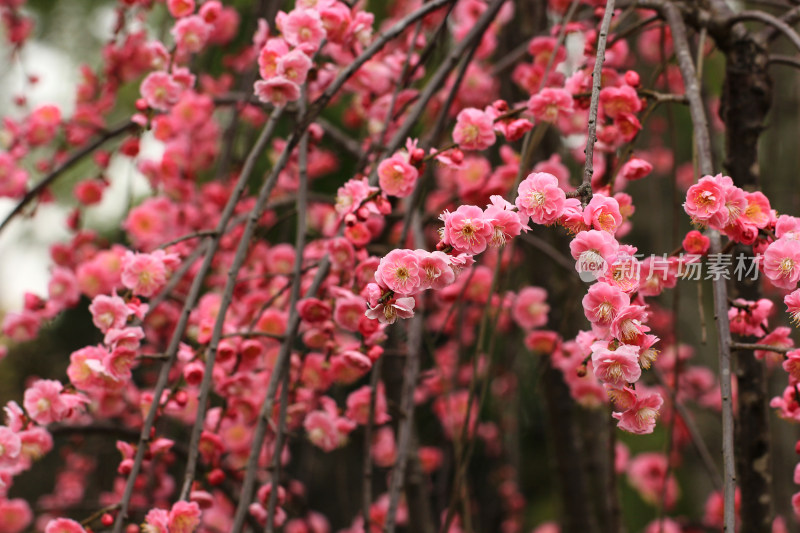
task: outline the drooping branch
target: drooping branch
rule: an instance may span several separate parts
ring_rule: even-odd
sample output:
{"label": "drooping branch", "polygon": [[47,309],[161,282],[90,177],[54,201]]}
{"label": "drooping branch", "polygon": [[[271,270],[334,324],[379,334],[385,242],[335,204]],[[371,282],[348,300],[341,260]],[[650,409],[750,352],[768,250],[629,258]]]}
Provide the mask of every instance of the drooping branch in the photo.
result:
{"label": "drooping branch", "polygon": [[[198,408],[190,442],[189,455],[180,496],[182,500],[189,497],[191,486],[195,476],[197,461],[199,454],[199,444],[206,412],[205,408],[210,392],[217,345],[222,335],[222,327],[216,325],[221,320],[217,320],[210,345],[206,355],[206,366],[198,397]],[[240,178],[244,177],[243,188],[253,170],[258,157],[264,150],[271,135],[275,128],[282,113],[281,108],[277,108],[273,113],[269,121],[245,162]],[[229,278],[228,282],[231,286],[231,290],[224,293],[220,307],[220,315],[223,320],[225,313],[232,297],[233,289],[238,271],[236,259],[244,260],[244,253],[237,249],[237,255],[229,272]],[[252,230],[251,225],[247,226]]]}
{"label": "drooping branch", "polygon": [[[287,326],[286,340],[282,344],[268,383],[265,399],[262,404],[254,434],[239,500],[234,517],[234,522],[231,533],[241,533],[248,509],[252,499],[260,452],[266,433],[267,427],[274,403],[274,397],[280,381],[280,376],[284,366],[288,364],[292,346],[296,337],[300,321],[300,317],[296,309],[296,303],[299,298],[300,287],[299,276],[296,276],[296,292],[293,287],[289,320]],[[330,265],[327,254],[321,263],[307,294],[315,294],[326,276]],[[296,257],[296,263],[302,260],[302,254],[298,253]]]}
{"label": "drooping branch", "polygon": [[398,429],[397,460],[392,470],[389,491],[389,504],[384,531],[388,533],[394,533],[396,521],[397,509],[402,488],[405,482],[406,469],[411,443],[411,438],[413,431],[414,393],[419,372],[424,322],[423,316],[418,312],[410,321],[408,339],[408,355],[405,362],[405,368],[401,400],[401,412],[403,417],[400,422]]}
{"label": "drooping branch", "polygon": [[[726,280],[720,277],[713,281],[714,305],[718,343],[720,389],[722,398],[722,442],[724,491],[724,530],[728,533],[735,531],[735,509],[734,498],[736,483],[736,476],[734,452],[734,425],[732,401],[730,331]],[[700,89],[700,85],[692,58],[683,18],[677,7],[670,2],[661,2],[661,10],[667,21],[672,33],[676,56],[688,97],[697,151],[698,164],[701,174],[713,174],[713,164],[709,131]],[[722,247],[720,233],[713,229],[709,234],[711,253],[721,253]]]}
{"label": "drooping branch", "polygon": [[[461,42],[457,44],[432,76],[401,126],[388,143],[384,153],[392,154],[405,142],[409,133],[422,115],[431,99],[446,81],[447,77],[456,66],[465,53],[474,43],[476,39],[480,39],[495,17],[506,0],[493,0]],[[370,175],[370,184],[375,185],[378,179],[377,170],[378,166],[376,162]]]}
{"label": "drooping branch", "polygon": [[193,281],[166,352],[166,360],[161,367],[153,393],[153,401],[149,409],[142,427],[135,457],[125,487],[120,505],[120,511],[113,526],[113,533],[121,533],[125,521],[128,517],[128,509],[135,485],[151,436],[162,395],[167,386],[171,370],[176,360],[179,347],[191,313],[198,299],[207,274],[210,269],[224,233],[234,213],[235,208],[245,189],[251,172],[259,155],[262,154],[282,112],[277,108],[268,122],[264,127],[248,158],[250,165],[246,164],[222,213],[213,237],[208,237],[208,247],[204,260]]}

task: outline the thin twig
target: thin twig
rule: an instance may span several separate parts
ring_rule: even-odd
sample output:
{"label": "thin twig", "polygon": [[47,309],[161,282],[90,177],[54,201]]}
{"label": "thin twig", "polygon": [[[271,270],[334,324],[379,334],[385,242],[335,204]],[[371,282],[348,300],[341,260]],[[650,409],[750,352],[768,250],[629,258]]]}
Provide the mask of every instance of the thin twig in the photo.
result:
{"label": "thin twig", "polygon": [[[222,333],[222,324],[232,296],[237,274],[246,254],[246,250],[250,237],[248,230],[252,233],[251,217],[245,229],[245,234],[239,244],[228,278],[220,305],[220,309],[206,356],[205,370],[199,392],[197,413],[191,435],[188,458],[180,496],[182,500],[186,500],[189,496],[196,471],[199,452],[199,443],[205,418],[206,406],[210,392],[213,371],[218,346]],[[263,152],[273,132],[282,113],[282,108],[276,108],[247,158],[244,166],[240,175],[240,184],[244,187],[255,166],[257,159]],[[219,241],[220,231],[215,239]],[[246,248],[244,253],[241,248]]]}
{"label": "thin twig", "polygon": [[0,224],[0,233],[5,228],[12,219],[22,212],[23,209],[68,170],[85,157],[104,144],[108,141],[138,126],[133,121],[128,121],[123,124],[105,132],[93,142],[80,149],[58,167],[52,171],[39,182],[29,191],[24,196]]}
{"label": "thin twig", "polygon": [[[473,43],[474,39],[481,37],[495,17],[506,0],[493,0],[492,4],[484,11],[464,39],[455,47],[433,75],[419,97],[416,103],[402,124],[387,145],[384,153],[393,154],[407,138],[409,133],[427,107],[430,100],[445,82],[448,75],[455,67],[460,59]],[[377,170],[378,166],[377,161],[371,172],[369,180],[371,185],[375,185],[378,179]],[[426,6],[431,4],[422,4]]]}
{"label": "thin twig", "polygon": [[[405,482],[406,468],[413,431],[414,397],[420,366],[424,320],[422,312],[418,311],[412,319],[408,327],[408,356],[405,361],[405,368],[400,408],[403,416],[398,426],[397,460],[392,471],[389,492],[389,506],[386,517],[385,528],[385,533],[394,533],[396,516],[401,490]],[[416,224],[420,226],[419,218],[416,216]],[[417,233],[421,233],[421,227],[418,227]],[[423,245],[418,240],[417,246]]]}
{"label": "thin twig", "polygon": [[794,347],[783,347],[765,344],[749,343],[731,342],[730,347],[735,350],[768,351],[782,354],[786,354],[797,349]]}
{"label": "thin twig", "polygon": [[653,373],[661,385],[666,389],[670,396],[673,408],[677,411],[684,423],[692,441],[704,466],[709,474],[711,481],[717,491],[722,490],[723,486],[723,479],[710,452],[697,427],[691,414],[684,404],[678,399],[674,388],[668,386],[661,371],[657,367],[653,367]]}
{"label": "thin twig", "polygon": [[290,374],[288,364],[284,369],[284,373],[280,400],[278,425],[273,452],[273,458],[271,478],[272,489],[270,493],[270,497],[268,502],[267,517],[265,533],[273,533],[274,527],[274,521],[278,497],[281,467],[281,458],[286,432],[288,401],[288,393],[290,386]]}
{"label": "thin twig", "polygon": [[[266,395],[261,407],[257,425],[255,429],[245,473],[241,494],[234,517],[234,523],[230,533],[241,533],[244,521],[252,498],[255,478],[258,468],[258,462],[274,400],[275,394],[283,367],[287,365],[293,343],[297,333],[300,321],[300,317],[296,310],[296,305],[292,305],[286,334],[287,338],[282,345],[274,366],[267,388]],[[307,294],[315,294],[318,290],[329,269],[330,264],[327,254],[321,263]],[[299,282],[297,282],[297,294],[291,301],[295,304],[299,296]]]}
{"label": "thin twig", "polygon": [[[722,400],[722,441],[724,492],[724,532],[731,533],[735,532],[735,509],[734,498],[736,483],[734,444],[734,421],[733,417],[731,373],[730,326],[728,317],[727,290],[726,281],[720,278],[713,281],[714,297],[714,308],[717,328],[720,377],[720,389]],[[661,10],[666,18],[672,32],[676,55],[690,105],[690,110],[696,142],[699,170],[705,175],[713,174],[713,165],[709,130],[695,68],[691,55],[685,26],[678,8],[670,2],[661,2]],[[720,253],[722,247],[720,234],[716,231],[709,231],[711,253]]]}
{"label": "thin twig", "polygon": [[365,423],[362,489],[362,512],[364,524],[364,530],[369,531],[371,527],[371,522],[370,511],[372,504],[373,459],[371,452],[377,390],[384,358],[387,355],[384,353],[374,364],[371,371],[370,382],[370,394],[367,423]]}
{"label": "thin twig", "polygon": [[217,224],[215,236],[207,238],[208,246],[204,260],[194,279],[166,352],[167,360],[162,366],[153,393],[153,400],[143,424],[135,457],[126,484],[120,504],[120,511],[114,524],[113,533],[121,533],[125,521],[128,517],[128,509],[135,486],[135,482],[141,467],[160,404],[160,400],[169,380],[169,375],[177,357],[177,352],[191,312],[200,295],[200,291],[220,244],[221,240],[240,198],[244,191],[255,161],[263,151],[281,113],[279,108],[273,114],[274,119],[268,122],[250,153],[251,165],[243,170]]}
{"label": "thin twig", "polygon": [[594,170],[593,163],[594,145],[597,139],[596,134],[596,128],[600,88],[602,80],[602,68],[605,57],[605,52],[609,26],[613,13],[615,0],[607,0],[605,11],[597,41],[597,51],[595,64],[592,76],[592,90],[588,122],[588,133],[586,145],[584,152],[586,157],[582,184],[579,188],[582,204],[585,208],[593,196],[591,182]]}

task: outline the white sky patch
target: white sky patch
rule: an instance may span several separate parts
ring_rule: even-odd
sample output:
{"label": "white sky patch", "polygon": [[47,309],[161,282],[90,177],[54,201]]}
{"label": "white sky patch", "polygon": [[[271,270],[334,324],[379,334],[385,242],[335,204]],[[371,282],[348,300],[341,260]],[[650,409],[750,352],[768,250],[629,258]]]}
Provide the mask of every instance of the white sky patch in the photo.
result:
{"label": "white sky patch", "polygon": [[[60,108],[63,116],[70,116],[74,110],[75,93],[78,80],[77,75],[77,64],[64,52],[57,48],[33,39],[22,48],[21,55],[10,64],[8,69],[0,78],[0,116],[18,118],[29,112],[14,105],[14,97],[24,95],[28,101],[27,110],[46,104],[55,104]],[[26,81],[29,75],[36,75],[40,80],[32,85]],[[9,50],[5,47],[0,47],[0,52],[5,58],[9,57]]]}

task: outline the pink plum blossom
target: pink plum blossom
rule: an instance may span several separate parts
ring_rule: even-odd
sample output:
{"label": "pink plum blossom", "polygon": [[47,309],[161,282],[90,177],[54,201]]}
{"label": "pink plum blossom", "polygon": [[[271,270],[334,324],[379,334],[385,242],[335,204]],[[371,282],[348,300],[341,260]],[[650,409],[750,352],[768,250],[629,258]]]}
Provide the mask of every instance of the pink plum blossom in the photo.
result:
{"label": "pink plum blossom", "polygon": [[493,145],[496,140],[492,119],[484,112],[478,109],[472,108],[467,108],[459,112],[453,132],[453,140],[464,150],[484,150]]}
{"label": "pink plum blossom", "polygon": [[289,44],[300,48],[307,53],[313,53],[318,49],[326,33],[321,19],[317,10],[307,9],[294,9],[289,13],[279,12],[276,17],[276,24]]}
{"label": "pink plum blossom", "polygon": [[391,157],[383,160],[378,167],[378,171],[379,183],[382,191],[388,195],[392,196],[403,197],[410,195],[413,191],[419,175],[418,169],[410,164],[407,158],[401,153],[397,153]]}
{"label": "pink plum blossom", "polygon": [[544,88],[538,93],[532,96],[528,102],[528,109],[534,116],[537,120],[547,122],[556,123],[560,117],[568,116],[572,114],[574,110],[574,102],[571,94],[564,89]]}
{"label": "pink plum blossom", "polygon": [[451,246],[457,251],[472,254],[479,254],[485,250],[493,233],[493,228],[491,222],[486,220],[484,213],[480,208],[470,205],[462,205],[453,213],[445,211],[440,218],[444,223],[442,238],[443,242]]}
{"label": "pink plum blossom", "polygon": [[797,242],[785,238],[781,238],[769,245],[763,255],[763,259],[761,265],[765,274],[775,286],[788,290],[792,290],[796,288],[797,283],[800,278],[800,247]]}
{"label": "pink plum blossom", "polygon": [[547,291],[539,287],[525,287],[520,291],[515,299],[511,310],[512,316],[517,324],[524,330],[530,330],[542,326],[546,324],[550,307],[546,303],[547,295]]}
{"label": "pink plum blossom", "polygon": [[0,426],[0,467],[13,467],[17,462],[20,455],[22,444],[18,434],[5,426]]}
{"label": "pink plum blossom", "polygon": [[541,172],[530,174],[519,186],[515,204],[523,215],[530,217],[531,221],[537,224],[549,225],[557,221],[565,207],[566,196],[563,190],[559,187],[557,178],[551,174]]}
{"label": "pink plum blossom", "polygon": [[636,434],[649,434],[653,432],[659,411],[663,403],[663,398],[657,393],[639,393],[631,406],[623,412],[619,413],[613,413],[614,418],[619,420],[617,425],[620,429]]}
{"label": "pink plum blossom", "polygon": [[612,351],[606,348],[600,348],[592,352],[592,361],[594,368],[594,372],[597,377],[608,384],[616,386],[621,386],[627,383],[635,383],[641,377],[641,369],[639,365],[638,347],[630,345],[620,345],[617,349]]}
{"label": "pink plum blossom", "polygon": [[292,81],[282,76],[276,76],[266,80],[260,80],[255,82],[254,88],[256,96],[263,102],[272,104],[279,107],[296,100],[300,98],[300,87]]}
{"label": "pink plum blossom", "polygon": [[382,258],[375,274],[375,278],[378,283],[384,285],[397,294],[402,295],[410,295],[419,291],[420,283],[420,263],[417,254],[411,250],[405,250],[397,249],[392,251]]}

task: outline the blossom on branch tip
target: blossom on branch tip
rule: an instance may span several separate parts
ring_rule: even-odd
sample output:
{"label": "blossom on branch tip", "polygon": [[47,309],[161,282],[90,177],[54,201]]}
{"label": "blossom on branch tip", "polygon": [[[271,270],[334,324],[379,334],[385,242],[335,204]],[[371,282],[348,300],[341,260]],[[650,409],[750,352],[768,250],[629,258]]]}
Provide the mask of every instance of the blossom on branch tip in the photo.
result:
{"label": "blossom on branch tip", "polygon": [[493,227],[490,221],[486,219],[483,210],[476,206],[468,205],[462,205],[453,213],[446,211],[439,218],[445,223],[442,232],[442,241],[446,244],[452,246],[456,251],[471,254],[479,254],[486,250],[487,246],[493,235]]}
{"label": "blossom on branch tip", "polygon": [[630,345],[620,345],[614,351],[598,346],[592,353],[592,360],[595,375],[601,380],[611,385],[620,387],[628,383],[635,383],[641,377],[641,368],[639,365],[639,347]]}
{"label": "blossom on branch tip", "polygon": [[529,174],[520,184],[515,204],[522,214],[529,217],[533,223],[547,225],[555,223],[564,211],[566,199],[566,194],[559,186],[557,178],[551,174],[543,172]]}
{"label": "blossom on branch tip", "polygon": [[493,145],[496,141],[496,137],[492,118],[486,113],[478,109],[472,108],[468,108],[460,111],[456,119],[456,124],[453,131],[453,139],[460,148],[464,150],[484,150]]}

